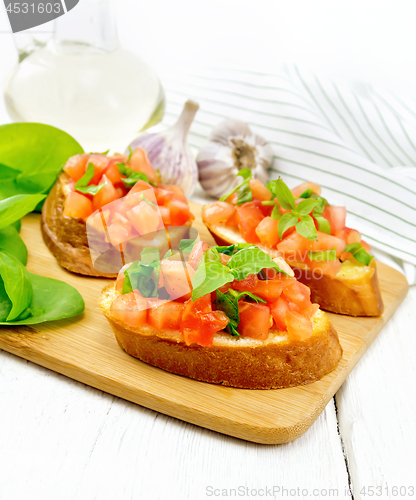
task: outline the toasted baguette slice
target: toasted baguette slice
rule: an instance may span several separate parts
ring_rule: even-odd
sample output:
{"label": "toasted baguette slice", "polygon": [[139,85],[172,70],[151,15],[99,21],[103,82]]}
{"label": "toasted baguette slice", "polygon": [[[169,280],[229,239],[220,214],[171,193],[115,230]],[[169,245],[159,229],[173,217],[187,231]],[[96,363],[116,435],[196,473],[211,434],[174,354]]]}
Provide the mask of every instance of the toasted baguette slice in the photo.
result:
{"label": "toasted baguette slice", "polygon": [[203,347],[196,344],[187,346],[180,331],[166,330],[158,330],[148,325],[137,328],[133,328],[112,317],[110,310],[111,304],[118,294],[114,285],[108,285],[102,292],[99,302],[101,309],[112,327],[119,345],[129,354],[145,362],[170,372],[206,382],[247,389],[275,389],[307,384],[317,381],[336,367],[342,355],[342,351],[337,334],[326,315],[320,310],[312,317],[313,327],[313,335],[304,341],[289,340],[286,332],[272,329],[267,340],[262,341],[244,337],[233,337],[226,332],[215,334],[213,347]]}
{"label": "toasted baguette slice", "polygon": [[[324,309],[331,312],[353,316],[377,316],[383,313],[383,305],[378,282],[376,264],[374,258],[369,266],[359,265],[346,261],[342,265],[341,271],[334,277],[317,272],[312,273],[308,267],[302,263],[290,264],[294,270],[296,279],[311,288],[311,301],[317,303]],[[221,224],[209,225],[204,218],[204,209],[210,205],[204,205],[202,209],[202,219],[218,245],[226,245],[245,242],[241,234],[237,229]],[[281,255],[278,251],[259,244],[257,246],[273,257]]]}
{"label": "toasted baguette slice", "polygon": [[[64,204],[69,191],[70,178],[66,173],[62,173],[53,187],[45,201],[42,210],[41,228],[44,241],[61,266],[70,271],[88,276],[114,278],[123,264],[117,247],[113,250],[115,255],[109,255],[109,260],[113,262],[112,266],[116,267],[115,272],[102,272],[93,265],[90,254],[85,219],[68,217],[63,215]],[[189,234],[189,225],[179,227],[169,227],[169,233],[170,241],[172,245],[180,242],[182,238],[187,238]],[[146,240],[146,236],[143,237],[144,245],[157,246],[156,239],[160,239],[161,253],[165,253],[169,249],[167,238],[163,237],[152,240]],[[136,259],[135,255],[140,255],[140,246],[135,244],[140,238],[136,237],[132,242],[132,260]],[[124,246],[124,259],[129,262],[129,248]],[[108,268],[104,262],[102,266]],[[120,265],[116,265],[120,259]]]}

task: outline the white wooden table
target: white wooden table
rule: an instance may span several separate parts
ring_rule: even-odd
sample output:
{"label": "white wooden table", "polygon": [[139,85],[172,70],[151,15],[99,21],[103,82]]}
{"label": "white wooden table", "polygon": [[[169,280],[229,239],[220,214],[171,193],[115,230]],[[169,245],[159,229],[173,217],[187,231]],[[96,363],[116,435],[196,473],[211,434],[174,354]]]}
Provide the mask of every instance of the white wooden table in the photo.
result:
{"label": "white wooden table", "polygon": [[[416,432],[415,363],[416,337],[416,287],[412,287],[404,302],[311,429],[295,442],[278,446],[263,446],[242,441],[199,428],[135,405],[76,382],[4,352],[0,352],[0,500],[39,499],[45,500],[135,498],[146,499],[200,499],[212,497],[321,498],[366,498],[371,495],[380,498],[410,498],[416,495]],[[0,38],[0,77],[2,81],[15,58],[11,41],[4,33]],[[5,123],[8,118],[1,103],[0,122]]]}

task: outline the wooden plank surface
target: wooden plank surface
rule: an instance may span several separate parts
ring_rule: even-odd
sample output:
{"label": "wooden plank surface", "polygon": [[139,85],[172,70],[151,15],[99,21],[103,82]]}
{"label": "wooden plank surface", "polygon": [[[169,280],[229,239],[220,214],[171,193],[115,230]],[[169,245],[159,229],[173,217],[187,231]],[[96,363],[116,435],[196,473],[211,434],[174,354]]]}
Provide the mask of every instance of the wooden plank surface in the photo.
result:
{"label": "wooden plank surface", "polygon": [[[129,356],[118,347],[108,324],[96,305],[100,291],[108,281],[77,276],[62,270],[43,244],[39,229],[39,216],[31,214],[23,220],[22,236],[28,245],[30,258],[28,268],[33,272],[64,280],[73,285],[81,292],[86,302],[86,310],[82,316],[69,320],[7,330],[3,329],[0,338],[0,347],[5,350],[92,386],[133,402],[192,423],[230,435],[261,443],[283,443],[297,438],[310,427],[404,297],[408,286],[401,274],[384,265],[379,266],[380,283],[386,307],[384,315],[379,318],[349,318],[342,316],[331,315],[331,319],[339,334],[344,351],[344,355],[336,370],[314,384],[289,389],[269,391],[253,391],[214,386],[171,374],[145,364]],[[200,232],[202,238],[209,239],[204,226],[199,222],[194,225]],[[192,210],[197,214],[197,205]]]}

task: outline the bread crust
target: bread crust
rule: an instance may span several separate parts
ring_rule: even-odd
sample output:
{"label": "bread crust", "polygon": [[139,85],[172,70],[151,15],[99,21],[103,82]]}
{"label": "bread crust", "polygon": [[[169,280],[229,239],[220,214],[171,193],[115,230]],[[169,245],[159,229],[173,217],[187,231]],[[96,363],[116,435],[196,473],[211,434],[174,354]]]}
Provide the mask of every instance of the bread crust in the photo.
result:
{"label": "bread crust", "polygon": [[201,381],[246,389],[276,389],[308,384],[320,379],[336,367],[342,355],[342,349],[336,332],[324,312],[318,311],[313,320],[314,326],[314,334],[304,341],[294,341],[288,339],[286,332],[273,332],[266,341],[232,337],[225,333],[216,334],[212,347],[203,347],[196,344],[186,345],[180,332],[154,329],[149,324],[139,328],[133,328],[112,317],[110,310],[111,303],[117,293],[113,285],[109,285],[102,292],[99,303],[102,311],[111,325],[118,343],[127,353],[147,363],[167,371]]}
{"label": "bread crust", "polygon": [[89,276],[112,278],[117,276],[117,274],[100,272],[95,269],[92,262],[88,245],[86,226],[84,219],[63,216],[63,212],[66,195],[66,187],[70,181],[69,176],[65,173],[61,173],[46,199],[42,208],[41,227],[42,235],[45,243],[60,265],[69,271]]}
{"label": "bread crust", "polygon": [[[311,301],[319,304],[321,308],[331,312],[353,316],[378,316],[382,313],[384,308],[378,282],[376,262],[375,264],[374,258],[369,266],[356,266],[348,270],[344,269],[334,277],[317,272],[312,272],[306,265],[289,263],[293,269],[298,280],[309,287],[311,291]],[[218,245],[227,245],[245,241],[237,229],[228,227],[223,224],[210,225],[204,219],[204,210],[210,205],[204,205],[202,209],[202,219]],[[280,256],[279,252],[261,245],[256,245],[273,257]]]}

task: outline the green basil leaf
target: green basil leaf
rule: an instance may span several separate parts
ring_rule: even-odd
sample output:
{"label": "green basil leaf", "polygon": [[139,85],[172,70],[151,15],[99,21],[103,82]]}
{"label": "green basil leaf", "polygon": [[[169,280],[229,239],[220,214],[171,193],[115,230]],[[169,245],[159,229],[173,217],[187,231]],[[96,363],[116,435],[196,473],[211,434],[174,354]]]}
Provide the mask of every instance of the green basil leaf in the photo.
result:
{"label": "green basil leaf", "polygon": [[36,123],[13,123],[0,126],[0,157],[3,164],[7,165],[7,169],[0,165],[0,199],[20,194],[47,193],[54,183],[59,172],[69,157],[84,152],[81,146],[70,135],[52,126]]}
{"label": "green basil leaf", "polygon": [[274,220],[280,220],[282,217],[282,215],[278,206],[276,205],[275,205],[272,211],[271,215],[271,219]]}
{"label": "green basil leaf", "polygon": [[311,241],[315,241],[317,237],[317,231],[312,217],[306,214],[296,225],[296,231],[302,236],[306,238]]}
{"label": "green basil leaf", "polygon": [[99,191],[105,187],[105,183],[97,185],[88,185],[92,179],[94,175],[95,171],[93,163],[89,163],[87,167],[86,171],[82,177],[76,182],[75,186],[75,190],[82,193],[87,194],[96,195]]}
{"label": "green basil leaf", "polygon": [[240,320],[239,313],[238,300],[228,292],[224,293],[217,289],[216,294],[216,301],[215,301],[217,309],[222,311],[228,316],[229,322],[226,328],[229,333],[234,336],[240,336],[237,330]]}
{"label": "green basil leaf", "polygon": [[8,326],[16,325],[28,325],[42,323],[48,321],[58,320],[73,317],[83,312],[85,307],[84,300],[78,291],[70,285],[62,281],[37,275],[30,273],[25,269],[25,273],[31,285],[33,292],[33,297],[29,309],[13,321],[1,321],[0,324]]}
{"label": "green basil leaf", "polygon": [[239,251],[231,257],[226,266],[232,270],[235,277],[240,281],[246,278],[250,274],[256,274],[261,270],[267,268],[273,268],[280,272],[286,274],[273,260],[270,256],[254,245],[253,247],[245,248]]}
{"label": "green basil leaf", "polygon": [[25,267],[13,256],[3,252],[0,252],[0,276],[3,282],[5,290],[12,304],[12,308],[5,321],[14,321],[24,310],[28,308],[32,300],[33,293],[31,283],[25,273]]}
{"label": "green basil leaf", "polygon": [[314,216],[318,224],[319,231],[323,232],[330,235],[331,233],[330,225],[328,220],[322,216],[320,215],[315,215],[314,213]]}
{"label": "green basil leaf", "polygon": [[374,257],[367,252],[359,242],[358,243],[354,243],[346,246],[344,250],[346,252],[348,252],[352,254],[357,261],[364,265],[368,266],[371,262]]}
{"label": "green basil leaf", "polygon": [[297,204],[296,211],[300,216],[304,216],[310,214],[313,210],[319,203],[319,201],[314,199],[306,199]]}
{"label": "green basil leaf", "polygon": [[337,256],[336,255],[336,250],[335,248],[330,250],[316,251],[317,252],[308,251],[308,256],[310,260],[319,261],[332,261],[336,260]]}
{"label": "green basil leaf", "polygon": [[140,179],[146,182],[151,184],[147,175],[141,172],[136,171],[127,166],[125,163],[116,163],[120,174],[124,175],[127,177],[122,179],[124,186],[129,189],[135,185]]}
{"label": "green basil leaf", "polygon": [[212,262],[217,262],[221,263],[221,259],[217,247],[213,247],[209,249],[203,254],[203,259],[200,260],[200,263],[207,264],[205,263]]}
{"label": "green basil leaf", "polygon": [[142,264],[149,264],[153,262],[154,261],[159,261],[160,259],[160,254],[158,249],[154,247],[145,247],[141,252],[140,256],[140,260]]}
{"label": "green basil leaf", "polygon": [[314,191],[310,189],[306,189],[299,197],[299,198],[303,198],[308,199],[306,198],[311,198],[314,193]]}
{"label": "green basil leaf", "polygon": [[182,239],[179,244],[179,246],[178,248],[180,252],[190,253],[195,245],[197,241],[194,239]]}
{"label": "green basil leaf", "polygon": [[280,177],[279,179],[268,182],[267,187],[272,193],[274,198],[276,198],[281,206],[282,207],[287,210],[296,210],[296,205],[295,198],[290,190]]}
{"label": "green basil leaf", "polygon": [[244,181],[232,189],[232,190],[221,197],[219,201],[224,201],[232,194],[236,191],[238,192],[238,203],[243,203],[244,201],[239,201],[245,198],[245,201],[251,201],[252,199],[252,194],[249,188],[249,182],[252,176],[251,170],[247,168],[242,168],[235,177],[242,177]]}
{"label": "green basil leaf", "polygon": [[238,251],[243,249],[244,248],[254,247],[255,245],[251,243],[237,243],[239,244],[235,244],[227,246],[217,246],[215,247],[218,253],[221,253],[227,255],[232,255]]}
{"label": "green basil leaf", "polygon": [[192,285],[193,289],[192,296],[192,300],[196,300],[196,299],[214,291],[221,287],[227,283],[234,281],[234,275],[228,267],[221,264],[221,262],[215,261],[208,261],[198,266],[196,271],[192,279]]}
{"label": "green basil leaf", "polygon": [[34,210],[40,201],[41,201],[47,196],[43,194],[22,194],[13,196],[0,201],[0,229],[1,229],[19,220],[28,213]]}
{"label": "green basil leaf", "polygon": [[298,221],[298,217],[297,217],[290,212],[288,212],[283,215],[279,221],[278,228],[278,232],[280,240],[281,240],[283,235],[288,228],[295,226]]}
{"label": "green basil leaf", "polygon": [[148,264],[143,263],[139,261],[136,261],[123,271],[125,276],[123,283],[122,294],[129,293],[137,289],[143,297],[157,297],[160,269],[160,261],[156,261],[153,261]]}
{"label": "green basil leaf", "polygon": [[25,266],[27,262],[27,250],[26,246],[13,225],[0,229],[0,251],[9,253],[15,257]]}

